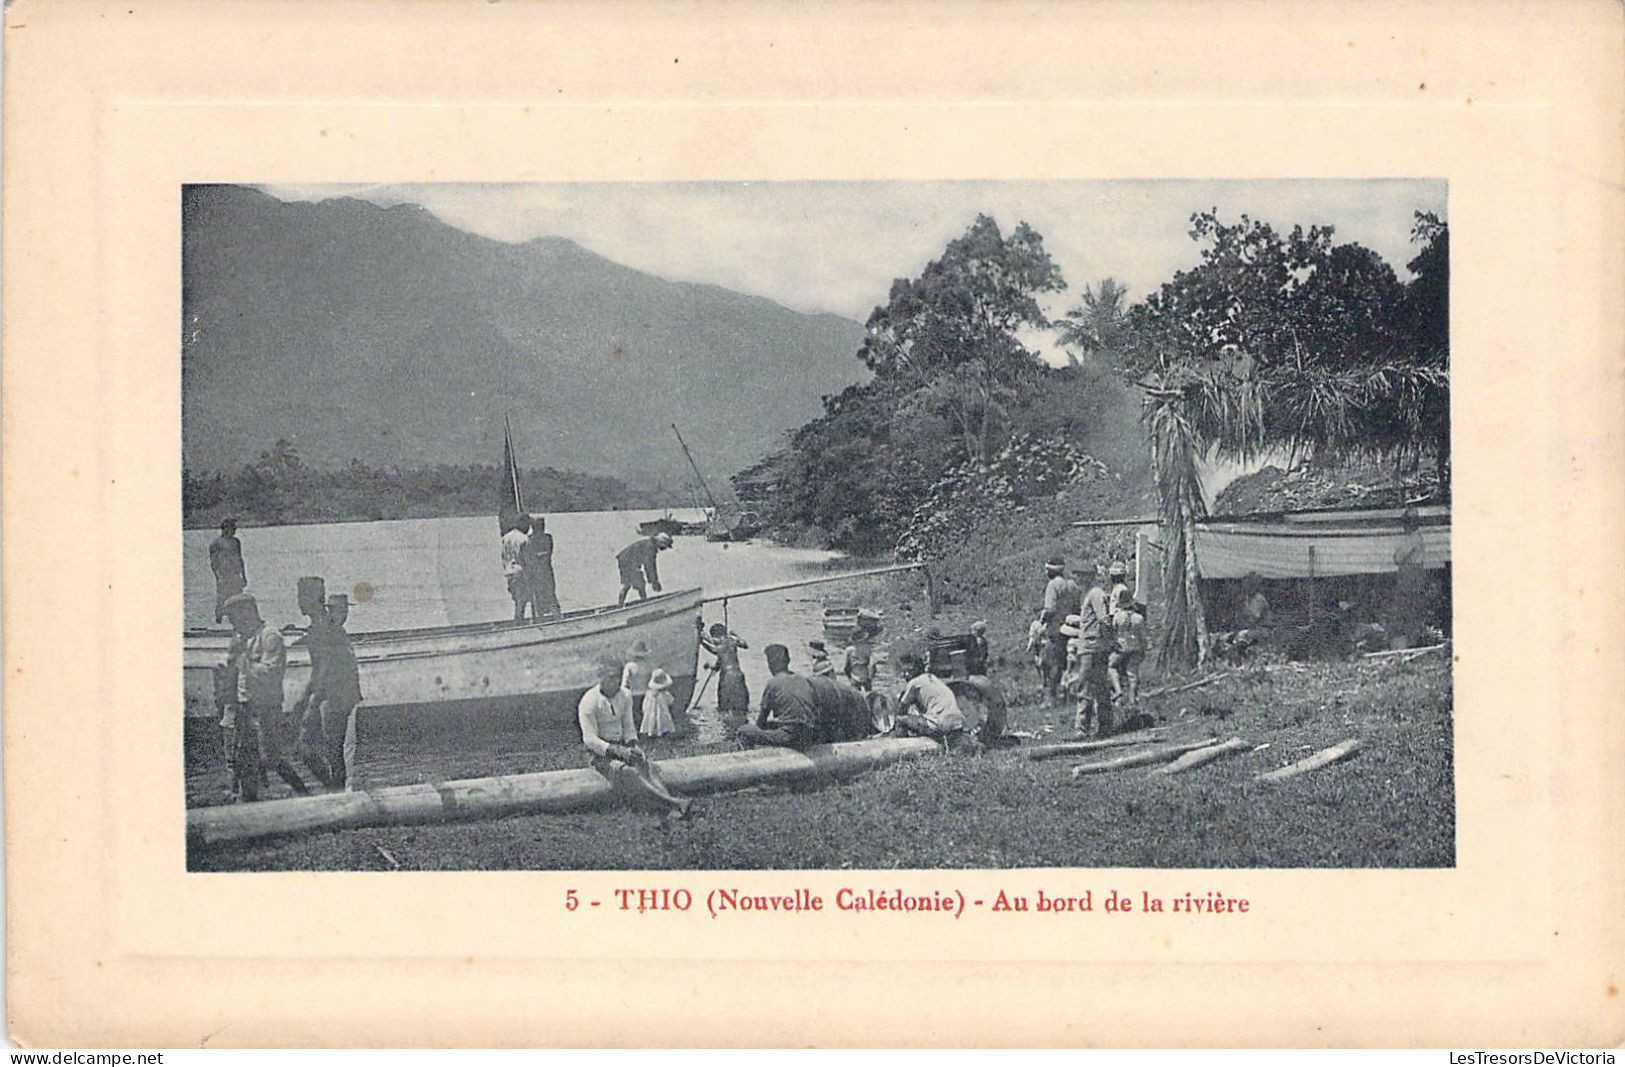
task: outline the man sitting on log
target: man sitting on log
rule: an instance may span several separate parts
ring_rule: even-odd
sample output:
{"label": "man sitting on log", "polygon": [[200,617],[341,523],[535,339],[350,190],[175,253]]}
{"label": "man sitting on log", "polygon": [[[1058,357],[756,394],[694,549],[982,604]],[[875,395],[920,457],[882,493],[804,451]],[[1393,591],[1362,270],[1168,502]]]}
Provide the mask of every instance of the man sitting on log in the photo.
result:
{"label": "man sitting on log", "polygon": [[831,676],[815,675],[809,679],[817,712],[821,739],[829,742],[859,740],[874,734],[873,718],[868,695],[853,686]]}
{"label": "man sitting on log", "polygon": [[631,695],[622,685],[623,663],[608,659],[599,666],[599,683],[585,692],[578,706],[578,720],[584,745],[592,755],[592,767],[610,781],[617,793],[635,807],[649,806],[681,817],[687,813],[692,802],[671,792],[664,783],[656,766],[639,747]]}
{"label": "man sitting on log", "polygon": [[789,670],[790,652],[783,644],[770,644],[763,650],[771,675],[764,688],[756,722],[741,725],[738,737],[748,745],[780,746],[802,749],[822,741],[817,702],[811,680]]}

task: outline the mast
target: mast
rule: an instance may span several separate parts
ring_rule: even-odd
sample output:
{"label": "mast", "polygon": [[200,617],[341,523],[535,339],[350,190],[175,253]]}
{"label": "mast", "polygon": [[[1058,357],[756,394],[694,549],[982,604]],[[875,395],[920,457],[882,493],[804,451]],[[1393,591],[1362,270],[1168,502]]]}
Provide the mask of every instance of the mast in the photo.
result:
{"label": "mast", "polygon": [[504,416],[504,452],[503,456],[505,479],[503,499],[499,508],[499,525],[505,533],[518,516],[525,513],[516,458],[511,437],[511,428],[508,416]]}
{"label": "mast", "polygon": [[673,423],[672,428],[687,459],[699,482],[700,486],[704,491],[714,513],[718,512],[718,504],[710,490],[677,426]]}

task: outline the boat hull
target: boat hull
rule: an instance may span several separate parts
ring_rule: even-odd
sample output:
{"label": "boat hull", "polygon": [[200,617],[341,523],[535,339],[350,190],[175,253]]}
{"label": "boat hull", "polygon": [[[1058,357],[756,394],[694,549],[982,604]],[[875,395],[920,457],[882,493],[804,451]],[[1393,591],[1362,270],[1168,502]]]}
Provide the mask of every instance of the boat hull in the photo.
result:
{"label": "boat hull", "polygon": [[[704,597],[700,590],[687,590],[614,607],[571,613],[558,620],[509,622],[355,634],[353,638],[366,710],[372,713],[400,713],[414,718],[456,721],[472,716],[508,714],[559,719],[573,716],[581,694],[597,681],[598,664],[604,659],[624,660],[631,643],[643,639],[651,648],[650,662],[672,674],[674,705],[685,708],[697,675],[698,637],[694,623]],[[185,716],[190,720],[218,718],[214,696],[214,668],[225,661],[231,635],[223,630],[188,631],[184,644]],[[297,630],[288,630],[288,666],[284,680],[284,708],[292,708],[310,677],[310,661]]]}

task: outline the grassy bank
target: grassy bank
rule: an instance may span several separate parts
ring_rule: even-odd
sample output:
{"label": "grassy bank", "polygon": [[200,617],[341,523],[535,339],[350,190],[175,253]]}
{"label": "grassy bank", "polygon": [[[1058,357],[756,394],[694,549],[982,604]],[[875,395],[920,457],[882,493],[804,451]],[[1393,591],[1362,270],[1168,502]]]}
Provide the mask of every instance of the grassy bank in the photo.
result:
{"label": "grassy bank", "polygon": [[[1200,688],[1147,700],[1167,739],[1239,736],[1262,747],[1172,779],[1151,779],[1141,768],[1073,781],[1069,768],[1084,757],[1031,763],[1017,749],[970,756],[927,757],[817,789],[766,788],[704,799],[700,817],[672,824],[624,811],[515,817],[479,823],[355,829],[215,850],[191,856],[192,870],[364,870],[405,869],[687,869],[1020,867],[1437,867],[1455,863],[1450,666],[1447,657],[1436,654],[1408,663],[1372,661],[1252,669]],[[1365,747],[1355,758],[1289,782],[1269,786],[1253,778],[1347,737],[1361,737]],[[1025,701],[1013,711],[1013,727],[1051,738],[1066,732],[1070,712]],[[509,772],[583,763],[575,750],[514,744],[505,761]],[[422,768],[450,778],[458,769],[455,757],[448,765]],[[482,757],[477,774],[494,770]]]}

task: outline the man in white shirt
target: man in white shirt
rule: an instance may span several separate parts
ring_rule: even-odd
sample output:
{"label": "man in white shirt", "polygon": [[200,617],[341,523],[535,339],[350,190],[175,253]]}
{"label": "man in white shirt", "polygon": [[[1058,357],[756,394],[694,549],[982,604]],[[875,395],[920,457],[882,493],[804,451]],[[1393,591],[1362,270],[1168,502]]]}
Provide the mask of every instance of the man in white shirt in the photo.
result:
{"label": "man in white shirt", "polygon": [[525,618],[527,606],[531,606],[531,614],[535,615],[531,585],[532,574],[526,566],[527,557],[531,554],[529,546],[531,523],[529,515],[523,515],[516,520],[513,527],[503,534],[501,541],[501,555],[504,575],[515,607],[514,619],[518,621]]}
{"label": "man in white shirt", "polygon": [[939,738],[964,730],[966,723],[952,690],[938,677],[927,670],[924,659],[912,652],[899,657],[899,664],[910,678],[898,699],[897,727],[904,732]]}
{"label": "man in white shirt", "polygon": [[622,684],[623,663],[607,661],[600,665],[598,683],[583,694],[578,707],[578,721],[584,745],[592,756],[592,767],[608,779],[617,792],[635,806],[651,805],[680,817],[688,812],[691,801],[673,794],[665,785],[656,766],[639,747],[631,695]]}

